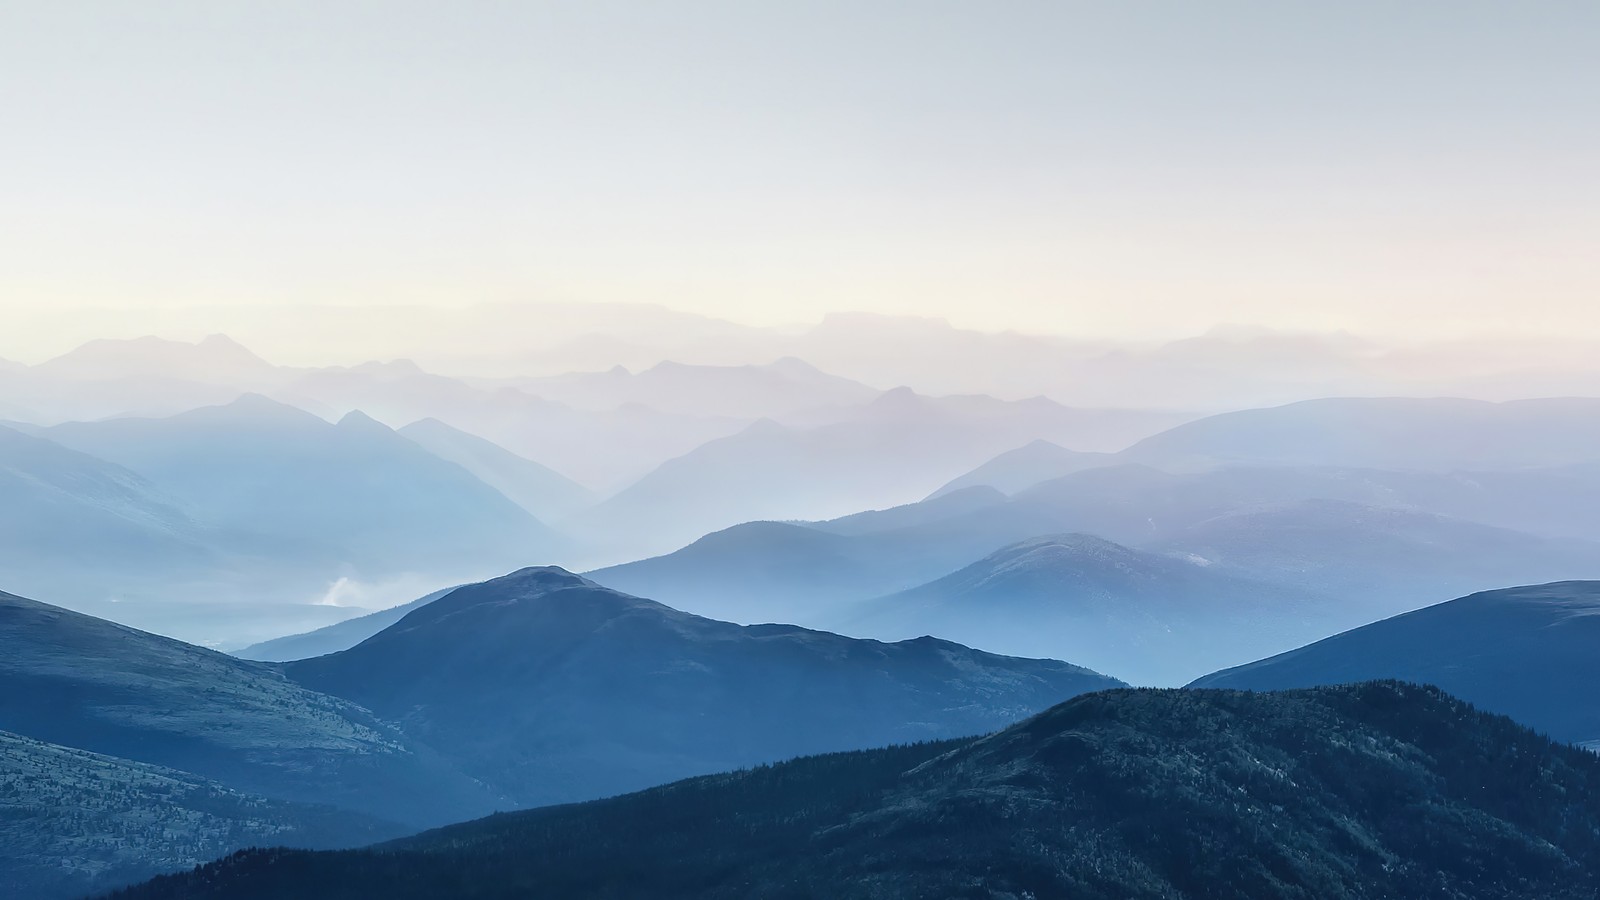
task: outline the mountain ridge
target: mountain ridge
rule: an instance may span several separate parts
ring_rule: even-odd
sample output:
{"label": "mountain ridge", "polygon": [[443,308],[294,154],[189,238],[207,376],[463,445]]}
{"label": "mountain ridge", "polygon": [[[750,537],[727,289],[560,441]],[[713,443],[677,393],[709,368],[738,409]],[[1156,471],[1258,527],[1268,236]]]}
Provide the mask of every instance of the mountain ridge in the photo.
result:
{"label": "mountain ridge", "polygon": [[1437,895],[1502,900],[1531,896],[1587,900],[1600,886],[1600,758],[1547,740],[1431,688],[1387,682],[1269,694],[1228,691],[1112,690],[1083,695],[987,737],[825,756],[691,780],[604,801],[497,816],[364,850],[335,854],[264,850],[247,852],[119,894],[120,900],[258,900],[288,896],[317,900],[352,900],[377,893],[400,900],[435,896],[505,900],[529,884],[573,900],[636,898],[834,897],[1111,898],[1197,896],[1360,898]]}

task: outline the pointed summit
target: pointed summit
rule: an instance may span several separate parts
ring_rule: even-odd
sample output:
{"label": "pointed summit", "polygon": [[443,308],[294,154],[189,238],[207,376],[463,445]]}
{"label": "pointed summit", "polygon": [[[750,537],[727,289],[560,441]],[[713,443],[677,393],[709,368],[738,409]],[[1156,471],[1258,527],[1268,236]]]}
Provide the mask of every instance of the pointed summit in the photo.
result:
{"label": "pointed summit", "polygon": [[357,408],[348,412],[337,422],[337,427],[346,431],[371,433],[392,434],[392,429]]}
{"label": "pointed summit", "polygon": [[326,427],[329,423],[314,414],[255,392],[245,392],[229,403],[196,409],[170,417],[166,420],[176,423],[211,423],[298,428],[315,427]]}
{"label": "pointed summit", "polygon": [[287,664],[283,670],[299,683],[349,699],[385,717],[401,717],[436,749],[464,762],[471,774],[522,803],[547,803],[600,796],[681,776],[816,752],[986,731],[1080,692],[1118,685],[1115,680],[1056,661],[1009,659],[942,642],[885,644],[790,626],[744,626],[708,619],[602,586],[557,566],[528,567],[489,581],[457,588],[349,650]]}

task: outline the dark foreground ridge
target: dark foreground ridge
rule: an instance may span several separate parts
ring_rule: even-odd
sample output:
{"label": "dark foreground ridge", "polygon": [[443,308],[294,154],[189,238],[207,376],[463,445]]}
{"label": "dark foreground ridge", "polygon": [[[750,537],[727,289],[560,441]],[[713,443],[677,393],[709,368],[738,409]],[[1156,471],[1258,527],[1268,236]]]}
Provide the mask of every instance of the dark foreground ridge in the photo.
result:
{"label": "dark foreground ridge", "polygon": [[122,900],[431,898],[946,897],[999,898],[1317,897],[1593,898],[1600,889],[1600,759],[1423,686],[1376,682],[1269,694],[1214,690],[1114,690],[1085,695],[987,738],[830,755],[684,782],[609,800],[501,815],[357,852],[246,851],[183,875],[165,877],[116,895]]}

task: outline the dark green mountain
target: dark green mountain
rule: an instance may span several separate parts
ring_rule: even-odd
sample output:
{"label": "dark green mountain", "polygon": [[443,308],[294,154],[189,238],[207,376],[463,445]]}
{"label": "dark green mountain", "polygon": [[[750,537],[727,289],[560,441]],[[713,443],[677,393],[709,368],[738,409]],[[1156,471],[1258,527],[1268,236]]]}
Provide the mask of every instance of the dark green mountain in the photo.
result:
{"label": "dark green mountain", "polygon": [[1367,625],[1289,652],[1203,677],[1191,686],[1271,690],[1353,682],[1381,677],[1430,682],[1489,710],[1502,713],[1567,742],[1600,742],[1600,589],[1600,582],[1580,581],[1521,587],[1478,593]]}
{"label": "dark green mountain", "polygon": [[1430,688],[1388,682],[1270,694],[1223,691],[1106,691],[1078,698],[988,738],[828,756],[685,782],[612,800],[498,816],[359,852],[248,851],[187,875],[163,878],[122,895],[123,900],[272,900],[600,898],[1094,898],[1544,898],[1593,900],[1600,886],[1600,757],[1549,740]]}
{"label": "dark green mountain", "polygon": [[397,623],[347,651],[285,664],[289,677],[314,690],[349,699],[396,723],[406,734],[437,749],[465,771],[525,805],[588,799],[705,773],[814,753],[979,733],[1007,725],[1073,695],[1122,683],[1068,663],[998,656],[930,638],[887,644],[783,625],[743,626],[707,619],[605,588],[558,568],[532,568],[459,589],[414,610]]}

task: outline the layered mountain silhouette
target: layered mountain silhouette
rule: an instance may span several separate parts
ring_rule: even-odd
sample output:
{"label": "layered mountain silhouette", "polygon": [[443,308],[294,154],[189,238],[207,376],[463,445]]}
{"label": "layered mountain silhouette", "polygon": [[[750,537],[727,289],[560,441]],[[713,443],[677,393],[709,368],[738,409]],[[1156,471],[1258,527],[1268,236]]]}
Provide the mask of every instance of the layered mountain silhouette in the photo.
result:
{"label": "layered mountain silhouette", "polygon": [[[160,618],[157,607],[172,611],[182,606],[180,600],[204,594],[214,600],[228,595],[214,583],[217,572],[236,571],[240,564],[234,553],[219,545],[219,535],[186,503],[130,469],[0,425],[0,567],[15,590],[56,597],[76,608]],[[152,602],[143,606],[131,601],[143,597]]]}
{"label": "layered mountain silhouette", "polygon": [[694,365],[664,361],[635,373],[620,365],[604,371],[503,380],[533,394],[580,408],[604,410],[635,404],[669,413],[753,419],[776,418],[822,408],[851,406],[871,401],[880,391],[859,382],[828,374],[801,360],[790,356],[768,364],[732,366]]}
{"label": "layered mountain silhouette", "polygon": [[[1600,543],[1562,536],[1578,529],[1585,515],[1580,500],[1564,504],[1572,516],[1550,533],[1535,534],[1493,524],[1494,520],[1526,521],[1530,499],[1554,493],[1582,476],[1539,470],[1500,478],[1351,469],[1260,466],[1175,474],[1145,466],[1121,465],[1080,471],[1005,497],[993,488],[973,487],[911,505],[815,523],[749,523],[715,533],[672,553],[590,573],[601,583],[735,621],[787,620],[828,628],[841,627],[836,615],[852,604],[931,582],[1021,540],[1063,533],[1091,534],[1130,548],[1173,556],[1237,578],[1330,597],[1321,620],[1332,632],[1461,594],[1483,584],[1509,584],[1589,577],[1600,571]],[[1431,502],[1474,518],[1429,512]]]}
{"label": "layered mountain silhouette", "polygon": [[1180,685],[1223,660],[1248,658],[1256,647],[1287,647],[1328,632],[1339,617],[1329,598],[1306,591],[1244,579],[1189,560],[1135,550],[1080,533],[1036,538],[1010,545],[954,573],[919,587],[860,604],[842,625],[852,633],[893,639],[926,632],[1016,655],[1077,659],[1140,684]]}
{"label": "layered mountain silhouette", "polygon": [[285,678],[278,670],[9,594],[0,597],[0,729],[50,743],[188,772],[244,792],[281,800],[330,805],[413,826],[436,824],[494,808],[494,798],[426,749],[357,705],[306,689]]}
{"label": "layered mountain silhouette", "polygon": [[931,494],[929,498],[936,498],[965,489],[984,487],[994,489],[1006,494],[1014,494],[1037,484],[1087,469],[1115,464],[1118,459],[1116,454],[1077,451],[1041,439],[1000,454],[965,474],[952,480]]}
{"label": "layered mountain silhouette", "polygon": [[0,731],[0,895],[35,900],[75,900],[160,874],[193,866],[246,846],[286,845],[313,849],[356,846],[405,834],[403,826],[324,806],[281,801],[244,793],[192,774],[42,742]]}
{"label": "layered mountain silhouette", "polygon": [[705,619],[605,588],[557,568],[533,568],[454,591],[409,613],[400,621],[348,651],[286,664],[285,673],[305,687],[360,703],[451,758],[465,771],[526,804],[585,799],[697,774],[811,753],[975,733],[997,728],[1068,696],[1117,684],[1115,680],[1067,663],[996,656],[932,638],[887,644],[781,625],[747,627]]}
{"label": "layered mountain silhouette", "polygon": [[[805,753],[968,735],[1004,726],[1069,696],[1122,683],[1069,663],[998,656],[931,638],[888,644],[785,626],[745,627],[708,620],[606,589],[557,568],[530,569],[417,600],[400,620],[348,650],[284,665],[247,661],[8,594],[0,598],[0,811],[25,810],[28,834],[0,859],[26,861],[0,875],[29,885],[30,895],[57,896],[185,867],[206,855],[254,844],[349,845],[501,809],[602,796],[718,769],[767,763]],[[40,859],[79,859],[52,874]],[[0,814],[0,834],[14,825]]]}
{"label": "layered mountain silhouette", "polygon": [[487,440],[582,483],[586,488],[611,490],[642,475],[665,460],[744,427],[748,420],[710,415],[663,412],[637,403],[606,409],[579,409],[511,385],[478,383],[428,372],[409,360],[322,369],[303,373],[272,394],[276,399],[334,418],[355,409],[396,427],[431,418]]}
{"label": "layered mountain silhouette", "polygon": [[97,558],[121,567],[189,565],[208,556],[211,536],[186,504],[131,470],[47,440],[0,425],[0,492],[6,500],[0,507],[0,523],[5,539],[0,542],[0,557],[9,571],[38,569],[71,571]]}
{"label": "layered mountain silhouette", "polygon": [[31,368],[33,373],[80,382],[145,379],[166,382],[212,383],[248,389],[272,382],[276,367],[225,335],[214,334],[194,343],[162,339],[152,336],[129,339],[101,339],[91,341],[73,350]]}
{"label": "layered mountain silhouette", "polygon": [[966,531],[942,542],[923,540],[920,528],[905,528],[860,535],[838,534],[804,523],[750,522],[710,534],[673,553],[589,572],[589,576],[610,588],[653,597],[697,613],[744,623],[791,621],[814,625],[832,619],[855,602],[910,587],[947,573],[952,562],[976,558],[992,549],[990,532],[976,537]]}
{"label": "layered mountain silhouette", "polygon": [[1351,682],[1375,678],[1396,678],[1435,684],[1486,709],[1508,715],[1561,741],[1592,743],[1600,740],[1600,702],[1592,688],[1600,674],[1600,581],[1565,582],[1481,592],[1367,625],[1295,650],[1199,678],[1192,686],[1268,690]]}
{"label": "layered mountain silhouette", "polygon": [[1542,399],[1496,403],[1459,399],[1360,398],[1311,400],[1278,407],[1227,413],[1184,424],[1138,442],[1123,454],[1126,459],[1175,469],[1224,464],[1313,465],[1439,471],[1559,466],[1600,461],[1600,399],[1576,398]]}
{"label": "layered mountain silhouette", "polygon": [[516,503],[541,521],[553,522],[592,505],[598,499],[593,492],[547,467],[512,453],[493,443],[434,419],[423,419],[400,428],[398,433],[413,441],[437,457],[457,464]]}
{"label": "layered mountain silhouette", "polygon": [[934,495],[965,487],[990,486],[1011,494],[1091,468],[1140,464],[1168,474],[1235,469],[1250,471],[1265,466],[1383,480],[1404,500],[1423,509],[1525,530],[1580,536],[1594,532],[1599,458],[1594,424],[1600,401],[1580,398],[1492,402],[1443,398],[1352,398],[1314,400],[1216,415],[1180,424],[1114,454],[1082,454],[1040,441],[1008,451],[954,479]]}
{"label": "layered mountain silhouette", "polygon": [[43,363],[10,371],[0,385],[0,404],[14,404],[26,410],[28,419],[39,424],[130,415],[165,416],[202,406],[231,402],[243,392],[269,389],[284,379],[283,372],[224,335],[213,335],[195,343],[145,337],[129,340],[97,340]]}
{"label": "layered mountain silhouette", "polygon": [[1151,546],[1232,572],[1322,592],[1345,599],[1338,616],[1328,619],[1348,628],[1405,609],[1443,600],[1484,585],[1529,583],[1553,576],[1600,576],[1600,544],[1585,540],[1544,537],[1421,511],[1329,500],[1305,500],[1287,504],[1248,508],[1211,518],[1172,532]]}
{"label": "layered mountain silhouette", "polygon": [[1388,682],[1270,694],[1223,691],[1108,691],[1082,696],[987,738],[818,757],[677,784],[612,800],[499,816],[356,852],[252,851],[126,892],[125,900],[395,897],[503,898],[536,888],[570,898],[669,898],[926,896],[1123,898],[1204,895],[1271,898],[1358,897],[1590,898],[1600,886],[1600,757],[1555,743],[1430,688]]}
{"label": "layered mountain silhouette", "polygon": [[833,518],[867,508],[901,505],[924,497],[956,475],[1007,448],[1031,439],[1098,440],[1105,429],[1140,428],[1126,420],[1148,421],[1152,414],[1118,411],[1070,409],[1042,398],[1012,403],[976,397],[924,397],[902,388],[886,392],[861,409],[831,412],[804,426],[765,420],[671,460],[574,521],[572,526],[597,540],[621,540],[636,556],[666,552],[704,534],[747,521]]}
{"label": "layered mountain silhouette", "polygon": [[130,468],[196,510],[197,514],[245,548],[307,573],[325,573],[326,581],[344,575],[379,577],[405,572],[424,573],[444,580],[504,569],[510,561],[560,548],[560,536],[459,465],[441,459],[368,417],[354,412],[333,425],[311,414],[255,395],[248,395],[226,406],[206,408],[163,419],[120,419],[62,425],[46,430],[50,439]]}

